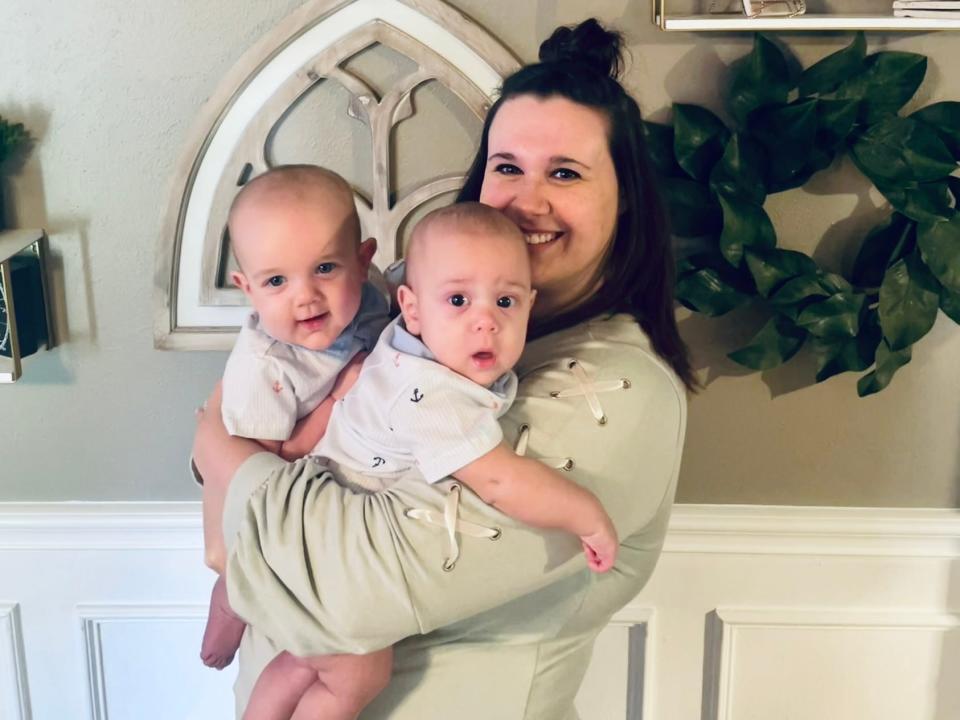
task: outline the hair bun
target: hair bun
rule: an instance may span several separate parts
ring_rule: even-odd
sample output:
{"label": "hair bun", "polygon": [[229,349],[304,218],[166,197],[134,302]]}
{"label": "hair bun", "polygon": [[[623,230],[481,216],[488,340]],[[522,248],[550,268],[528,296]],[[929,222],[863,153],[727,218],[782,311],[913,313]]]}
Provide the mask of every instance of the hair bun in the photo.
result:
{"label": "hair bun", "polygon": [[605,29],[595,18],[590,18],[573,27],[559,27],[539,47],[539,58],[541,62],[568,62],[586,65],[603,74],[618,80],[623,68],[622,48],[624,43],[623,36],[619,32]]}

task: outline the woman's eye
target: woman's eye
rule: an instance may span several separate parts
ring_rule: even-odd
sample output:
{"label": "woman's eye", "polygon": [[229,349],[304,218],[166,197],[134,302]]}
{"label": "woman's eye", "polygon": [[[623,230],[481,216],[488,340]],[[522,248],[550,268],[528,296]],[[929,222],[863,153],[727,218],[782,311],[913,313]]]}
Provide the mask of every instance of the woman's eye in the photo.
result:
{"label": "woman's eye", "polygon": [[494,167],[494,172],[505,175],[517,175],[522,174],[521,170],[515,165],[507,163],[500,163]]}
{"label": "woman's eye", "polygon": [[578,179],[582,176],[575,171],[567,168],[557,168],[552,173],[554,177],[563,180],[571,180]]}
{"label": "woman's eye", "polygon": [[454,294],[448,298],[448,302],[455,307],[464,307],[467,303],[467,299],[461,294]]}
{"label": "woman's eye", "polygon": [[503,296],[497,299],[497,306],[501,308],[511,308],[514,302],[512,297]]}
{"label": "woman's eye", "polygon": [[333,272],[337,264],[328,262],[329,263],[322,263],[316,267],[316,272],[319,274],[328,274]]}
{"label": "woman's eye", "polygon": [[277,275],[271,277],[266,280],[265,285],[276,288],[282,286],[286,279],[282,276]]}

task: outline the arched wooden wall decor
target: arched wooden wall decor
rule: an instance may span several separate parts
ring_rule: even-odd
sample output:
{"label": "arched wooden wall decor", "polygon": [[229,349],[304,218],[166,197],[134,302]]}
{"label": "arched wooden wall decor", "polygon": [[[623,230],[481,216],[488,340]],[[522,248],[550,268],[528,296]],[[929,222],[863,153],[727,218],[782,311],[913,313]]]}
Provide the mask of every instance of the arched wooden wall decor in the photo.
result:
{"label": "arched wooden wall decor", "polygon": [[[482,119],[503,78],[519,66],[515,58],[489,34],[441,0],[314,0],[291,14],[238,62],[203,109],[180,164],[157,253],[155,344],[158,348],[182,350],[229,349],[247,308],[241,292],[217,285],[228,257],[223,237],[226,212],[239,184],[269,168],[266,147],[271,134],[294,104],[317,83],[332,79],[350,92],[349,116],[367,125],[372,143],[373,183],[371,197],[355,195],[365,234],[379,239],[377,262],[382,268],[398,257],[398,229],[411,213],[432,198],[458,188],[463,175],[446,176],[427,181],[391,203],[390,143],[392,129],[414,113],[410,96],[417,87],[433,79],[443,84]],[[378,43],[411,59],[417,67],[381,95],[342,65],[345,60]]]}

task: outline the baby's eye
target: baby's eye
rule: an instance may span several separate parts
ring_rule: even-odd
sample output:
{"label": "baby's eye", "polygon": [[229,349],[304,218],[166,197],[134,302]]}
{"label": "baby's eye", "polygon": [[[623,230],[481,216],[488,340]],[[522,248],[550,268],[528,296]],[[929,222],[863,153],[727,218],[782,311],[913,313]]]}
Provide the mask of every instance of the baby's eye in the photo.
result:
{"label": "baby's eye", "polygon": [[501,308],[510,308],[514,303],[514,299],[508,296],[504,296],[497,299],[497,306]]}
{"label": "baby's eye", "polygon": [[279,275],[275,275],[267,279],[263,285],[273,287],[275,288],[283,285],[285,281],[284,277]]}
{"label": "baby's eye", "polygon": [[553,176],[561,180],[573,180],[578,179],[582,176],[579,173],[568,168],[557,168],[552,173]]}
{"label": "baby's eye", "polygon": [[523,173],[516,165],[508,163],[500,163],[495,166],[494,172],[505,175],[519,175]]}
{"label": "baby's eye", "polygon": [[328,274],[333,272],[336,267],[337,267],[335,263],[329,262],[319,264],[316,269],[317,274]]}
{"label": "baby's eye", "polygon": [[467,304],[467,300],[463,294],[453,294],[448,298],[448,302],[455,307],[462,307]]}

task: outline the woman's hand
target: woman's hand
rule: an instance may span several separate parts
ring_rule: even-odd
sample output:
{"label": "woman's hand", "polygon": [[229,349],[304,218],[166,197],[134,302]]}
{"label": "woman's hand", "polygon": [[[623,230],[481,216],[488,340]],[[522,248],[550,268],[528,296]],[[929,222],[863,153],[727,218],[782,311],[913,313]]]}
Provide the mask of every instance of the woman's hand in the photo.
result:
{"label": "woman's hand", "polygon": [[264,450],[259,444],[251,440],[229,435],[223,422],[221,414],[222,392],[221,382],[218,382],[213,391],[202,407],[197,410],[197,426],[192,453],[195,465],[204,482],[212,482],[225,486],[236,471],[247,458]]}

